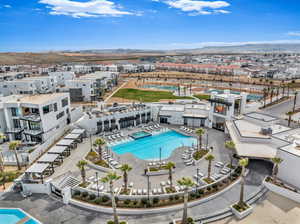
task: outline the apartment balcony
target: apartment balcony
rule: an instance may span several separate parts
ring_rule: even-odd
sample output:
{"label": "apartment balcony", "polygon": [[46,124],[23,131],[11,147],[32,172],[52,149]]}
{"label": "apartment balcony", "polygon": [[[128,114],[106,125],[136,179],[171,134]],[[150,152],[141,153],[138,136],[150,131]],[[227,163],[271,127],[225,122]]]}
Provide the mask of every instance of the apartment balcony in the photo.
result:
{"label": "apartment balcony", "polygon": [[22,132],[26,135],[36,136],[44,133],[42,132],[44,131],[37,129],[38,130],[34,130],[24,129],[24,132]]}
{"label": "apartment balcony", "polygon": [[41,118],[39,114],[27,114],[29,115],[24,115],[19,117],[20,121],[21,120],[36,122],[40,122],[41,120]]}
{"label": "apartment balcony", "polygon": [[6,133],[9,134],[17,134],[22,132],[25,130],[22,128],[11,128],[7,130]]}

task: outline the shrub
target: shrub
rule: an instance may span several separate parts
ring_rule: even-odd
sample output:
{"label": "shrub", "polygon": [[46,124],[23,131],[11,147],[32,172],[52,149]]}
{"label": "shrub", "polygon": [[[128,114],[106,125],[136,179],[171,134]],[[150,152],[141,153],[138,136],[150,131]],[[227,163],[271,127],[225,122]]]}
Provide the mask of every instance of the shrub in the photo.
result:
{"label": "shrub", "polygon": [[156,204],[159,202],[159,198],[158,197],[154,197],[156,198],[153,198],[153,203]]}
{"label": "shrub", "polygon": [[104,203],[109,201],[111,199],[107,196],[105,194],[101,199],[103,203],[104,201]]}
{"label": "shrub", "polygon": [[180,196],[179,198],[179,195],[175,195],[175,200],[179,200]]}
{"label": "shrub", "polygon": [[114,221],[110,220],[106,222],[108,223],[106,224],[114,224]]}
{"label": "shrub", "polygon": [[209,192],[210,190],[211,192],[211,187],[210,186],[205,189]]}
{"label": "shrub", "polygon": [[124,204],[128,205],[128,203],[129,205],[131,201],[129,200],[131,199],[126,199],[125,201],[124,199]]}
{"label": "shrub", "polygon": [[204,194],[204,190],[203,189],[199,189],[198,192],[199,195],[203,195]]}
{"label": "shrub", "polygon": [[193,218],[189,217],[187,219],[187,223],[190,224],[194,224],[194,222]]}
{"label": "shrub", "polygon": [[98,205],[102,203],[100,202],[102,202],[100,198],[98,198],[94,200],[94,203],[98,204]]}
{"label": "shrub", "polygon": [[94,200],[96,197],[96,195],[94,194],[90,194],[89,196],[89,200]]}
{"label": "shrub", "polygon": [[121,222],[118,223],[120,224],[126,224],[126,222],[125,221],[121,221]]}
{"label": "shrub", "polygon": [[141,200],[141,204],[144,205],[146,205],[148,203],[148,199],[146,198],[142,198]]}
{"label": "shrub", "polygon": [[133,202],[133,205],[137,205],[138,203],[137,199],[136,201],[135,199]]}
{"label": "shrub", "polygon": [[169,200],[172,201],[174,200],[174,196],[172,194],[170,197],[169,195]]}
{"label": "shrub", "polygon": [[78,196],[82,193],[78,190],[75,190],[73,194],[74,196]]}
{"label": "shrub", "polygon": [[197,196],[198,195],[194,192],[191,192],[190,195],[191,198],[196,198]]}
{"label": "shrub", "polygon": [[85,198],[86,197],[88,196],[88,192],[85,191],[81,193],[81,196]]}

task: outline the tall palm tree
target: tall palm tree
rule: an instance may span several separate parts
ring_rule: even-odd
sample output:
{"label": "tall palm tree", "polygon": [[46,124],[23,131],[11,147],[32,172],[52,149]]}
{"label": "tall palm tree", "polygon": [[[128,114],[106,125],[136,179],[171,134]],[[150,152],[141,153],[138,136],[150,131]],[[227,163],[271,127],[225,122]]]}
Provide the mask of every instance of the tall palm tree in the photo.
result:
{"label": "tall palm tree", "polygon": [[208,154],[205,158],[208,162],[208,177],[206,178],[210,179],[211,174],[212,162],[215,158],[212,154]]}
{"label": "tall palm tree", "polygon": [[294,94],[294,99],[293,108],[293,112],[295,112],[296,104],[298,92],[296,91]]}
{"label": "tall palm tree", "polygon": [[271,90],[270,95],[270,103],[272,103],[274,92],[274,90],[272,86],[271,88],[270,92]]}
{"label": "tall palm tree", "polygon": [[187,224],[187,212],[188,206],[187,208],[188,200],[188,192],[189,188],[194,186],[196,184],[189,178],[183,177],[183,178],[177,181],[177,182],[179,185],[184,187],[184,205],[182,221],[181,223],[183,224]]}
{"label": "tall palm tree", "polygon": [[123,164],[120,169],[123,173],[123,177],[124,183],[125,192],[127,192],[128,188],[128,174],[132,169],[132,167],[131,166],[127,164]]}
{"label": "tall palm tree", "polygon": [[274,183],[278,182],[277,181],[277,175],[279,167],[279,164],[284,160],[278,157],[275,157],[271,159],[273,163],[272,178]]}
{"label": "tall palm tree", "polygon": [[268,93],[266,88],[263,89],[263,94],[264,106],[262,107],[266,107],[266,101]]}
{"label": "tall palm tree", "polygon": [[175,163],[174,163],[170,161],[170,163],[169,161],[166,165],[167,170],[168,168],[169,174],[170,188],[173,189],[173,179],[172,172],[175,167]]}
{"label": "tall palm tree", "polygon": [[9,144],[9,150],[12,150],[14,153],[17,164],[18,170],[21,170],[21,167],[18,156],[17,149],[21,144],[21,141],[11,141]]}
{"label": "tall palm tree", "polygon": [[113,212],[114,222],[114,224],[119,224],[118,215],[117,217],[116,207],[117,207],[115,198],[113,186],[114,182],[120,179],[121,177],[122,176],[118,176],[116,172],[111,172],[106,175],[106,176],[101,179],[101,182],[105,183],[109,183],[111,196]]}
{"label": "tall palm tree", "polygon": [[[4,163],[1,152],[0,155],[0,172],[3,172],[4,170]],[[0,133],[0,141],[4,140],[5,138],[6,140],[6,136],[2,133]]]}
{"label": "tall palm tree", "polygon": [[293,113],[294,112],[291,111],[287,112],[288,118],[288,127],[290,127],[292,117]]}
{"label": "tall palm tree", "polygon": [[202,128],[198,128],[200,129],[197,129],[195,133],[196,133],[197,136],[198,134],[198,152],[201,148],[202,150],[202,136],[204,135],[205,131],[206,130]]}
{"label": "tall palm tree", "polygon": [[86,174],[85,167],[87,164],[88,163],[84,160],[80,160],[80,162],[79,160],[77,164],[76,164],[79,169],[80,170],[83,184],[87,183],[86,182]]}
{"label": "tall palm tree", "polygon": [[225,143],[225,147],[231,152],[230,159],[230,178],[231,176],[231,172],[233,164],[233,157],[232,153],[235,149],[236,147],[234,142],[232,141],[226,141]]}
{"label": "tall palm tree", "polygon": [[97,138],[94,142],[94,144],[97,148],[100,160],[102,160],[102,146],[106,144],[106,142],[101,138]]}
{"label": "tall palm tree", "polygon": [[239,166],[241,166],[242,167],[241,178],[242,176],[241,183],[240,198],[238,204],[239,206],[243,208],[244,206],[244,194],[245,178],[245,168],[248,164],[249,162],[248,158],[244,158],[239,160]]}

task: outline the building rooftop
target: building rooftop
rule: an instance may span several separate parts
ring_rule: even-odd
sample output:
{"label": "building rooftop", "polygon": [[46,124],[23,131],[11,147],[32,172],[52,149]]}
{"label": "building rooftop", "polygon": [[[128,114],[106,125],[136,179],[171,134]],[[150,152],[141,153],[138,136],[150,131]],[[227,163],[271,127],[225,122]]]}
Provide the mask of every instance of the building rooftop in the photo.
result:
{"label": "building rooftop", "polygon": [[65,93],[53,93],[51,94],[45,94],[27,95],[12,95],[5,97],[1,98],[2,102],[9,103],[21,103],[38,104],[43,104],[47,102],[57,98],[57,97],[66,96],[69,94]]}

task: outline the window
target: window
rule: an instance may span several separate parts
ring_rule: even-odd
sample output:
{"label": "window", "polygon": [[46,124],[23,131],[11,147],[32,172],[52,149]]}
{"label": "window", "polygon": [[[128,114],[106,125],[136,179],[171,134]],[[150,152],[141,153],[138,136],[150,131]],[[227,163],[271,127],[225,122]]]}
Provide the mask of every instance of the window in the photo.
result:
{"label": "window", "polygon": [[64,107],[68,105],[68,98],[64,98],[61,102],[62,102],[62,107]]}
{"label": "window", "polygon": [[56,115],[57,120],[64,116],[64,111],[62,111],[62,112]]}
{"label": "window", "polygon": [[55,113],[57,110],[57,103],[55,103],[53,104],[54,110]]}
{"label": "window", "polygon": [[13,116],[17,116],[18,112],[18,109],[16,108],[11,108],[12,117]]}
{"label": "window", "polygon": [[44,106],[43,109],[43,114],[46,114],[50,112],[52,108],[51,105],[46,105],[48,106]]}

